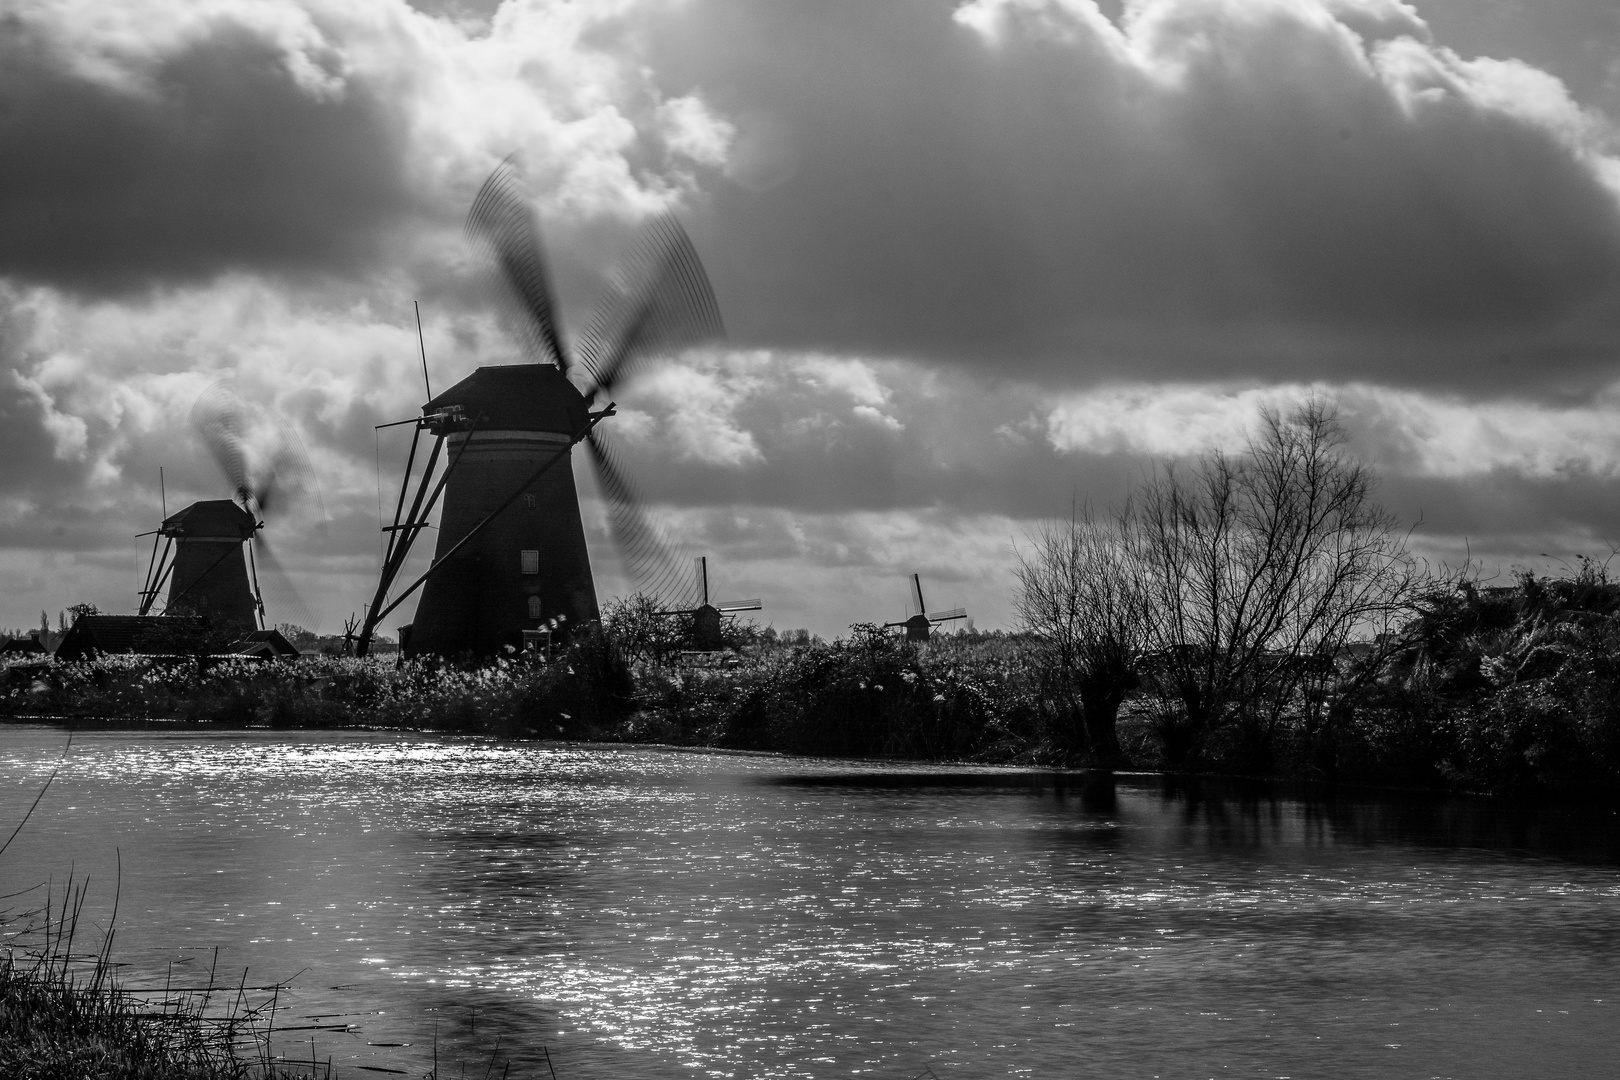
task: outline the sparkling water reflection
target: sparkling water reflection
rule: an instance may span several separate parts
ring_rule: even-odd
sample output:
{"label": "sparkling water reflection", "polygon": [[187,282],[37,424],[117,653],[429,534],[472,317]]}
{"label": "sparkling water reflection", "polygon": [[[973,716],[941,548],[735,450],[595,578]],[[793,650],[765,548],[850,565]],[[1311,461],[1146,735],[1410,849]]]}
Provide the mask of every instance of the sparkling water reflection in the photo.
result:
{"label": "sparkling water reflection", "polygon": [[[0,892],[86,871],[108,907],[117,851],[124,861],[119,953],[142,978],[206,964],[295,983],[282,1044],[346,1065],[425,1072],[434,1052],[480,1076],[492,1053],[518,1076],[548,1076],[540,1047],[548,1046],[562,1080],[690,1075],[750,1077],[939,1076],[1585,1076],[1605,1074],[1620,1057],[1620,831],[1612,813],[1526,816],[1472,804],[1385,800],[1333,806],[1131,778],[1105,789],[1056,789],[1025,774],[1003,773],[989,786],[958,771],[760,757],[322,732],[80,735],[39,814],[0,863]],[[0,820],[16,821],[62,749],[63,732],[15,727],[0,732]]]}

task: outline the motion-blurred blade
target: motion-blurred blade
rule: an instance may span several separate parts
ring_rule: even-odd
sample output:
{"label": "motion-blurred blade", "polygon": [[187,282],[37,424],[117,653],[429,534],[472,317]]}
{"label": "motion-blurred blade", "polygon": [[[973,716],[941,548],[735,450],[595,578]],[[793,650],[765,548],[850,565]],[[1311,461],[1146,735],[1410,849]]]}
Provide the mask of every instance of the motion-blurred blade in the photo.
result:
{"label": "motion-blurred blade", "polygon": [[221,380],[205,390],[192,409],[191,422],[232,487],[233,496],[258,518],[293,500],[313,501],[319,511],[319,529],[324,530],[328,514],[308,451],[293,429],[241,396],[232,380]]}
{"label": "motion-blurred blade", "polygon": [[586,436],[585,443],[608,505],[609,523],[613,538],[636,589],[665,607],[695,607],[691,581],[680,565],[661,527],[649,520],[633,488],[628,481],[604,432],[598,426]]}
{"label": "motion-blurred blade", "polygon": [[277,434],[254,496],[261,514],[270,514],[285,508],[290,503],[312,504],[318,515],[314,523],[316,533],[324,534],[328,525],[329,517],[313,463],[304,444],[294,430],[278,421],[273,421]]}
{"label": "motion-blurred blade", "polygon": [[304,598],[285,571],[262,533],[255,536],[253,541],[257,571],[261,579],[261,594],[269,594],[265,601],[265,624],[274,627],[284,623],[291,623],[313,632],[319,633],[319,626]]}
{"label": "motion-blurred blade", "polygon": [[530,361],[554,364],[566,371],[569,365],[557,331],[551,290],[532,209],[522,197],[510,160],[502,162],[484,183],[471,207],[466,223],[467,236],[492,260],[500,281],[503,304],[520,335],[520,343]]}
{"label": "motion-blurred blade", "polygon": [[235,497],[244,500],[253,494],[248,472],[245,437],[247,407],[229,380],[222,380],[211,385],[200,395],[191,412],[191,422],[231,486]]}
{"label": "motion-blurred blade", "polygon": [[724,329],[710,283],[686,232],[674,218],[665,216],[649,224],[579,341],[578,356],[590,375],[594,391],[608,393],[639,364],[660,355],[668,355],[723,337]]}

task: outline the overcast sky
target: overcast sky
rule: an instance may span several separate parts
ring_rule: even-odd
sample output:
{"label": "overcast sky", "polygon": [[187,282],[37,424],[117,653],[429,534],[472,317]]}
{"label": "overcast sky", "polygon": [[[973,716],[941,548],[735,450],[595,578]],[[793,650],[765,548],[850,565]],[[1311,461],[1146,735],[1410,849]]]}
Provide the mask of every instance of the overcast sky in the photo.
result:
{"label": "overcast sky", "polygon": [[[411,301],[420,300],[434,387],[517,355],[495,319],[460,231],[467,205],[494,164],[515,151],[548,241],[566,329],[579,330],[638,222],[667,210],[684,220],[709,271],[729,333],[728,345],[652,368],[621,392],[615,427],[631,471],[690,554],[707,553],[720,594],[763,597],[765,622],[823,632],[904,616],[904,574],[921,572],[930,607],[966,605],[981,628],[1011,625],[1013,547],[1040,518],[1116,501],[1153,460],[1239,444],[1260,407],[1314,392],[1331,396],[1421,554],[1544,570],[1620,540],[1620,12],[1612,0],[519,0],[120,0],[0,0],[0,626],[25,626],[76,601],[132,611],[160,513],[159,466],[170,506],[230,494],[186,420],[200,392],[223,377],[302,435],[322,488],[269,522],[270,539],[325,632],[369,599],[377,571],[379,502],[396,490],[407,436],[373,425],[414,415],[424,400]],[[582,460],[577,464],[603,597],[623,587]],[[272,620],[294,610],[271,590]]]}

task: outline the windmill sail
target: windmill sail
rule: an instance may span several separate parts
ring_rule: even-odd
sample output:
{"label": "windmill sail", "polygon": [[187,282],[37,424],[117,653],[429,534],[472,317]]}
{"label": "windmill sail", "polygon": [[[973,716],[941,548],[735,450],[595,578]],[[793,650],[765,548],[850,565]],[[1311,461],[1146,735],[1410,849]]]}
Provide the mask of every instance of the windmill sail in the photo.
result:
{"label": "windmill sail", "polygon": [[[607,394],[638,364],[718,336],[722,327],[708,280],[684,230],[670,217],[652,222],[583,336],[576,361],[565,346],[536,223],[509,159],[492,172],[473,202],[466,224],[467,237],[488,257],[501,305],[528,364],[481,368],[425,405],[415,436],[427,432],[437,440],[406,515],[405,489],[412,482],[408,465],[375,596],[356,642],[362,655],[378,622],[420,587],[422,592],[406,653],[496,655],[551,627],[595,621],[599,612],[571,464],[571,449],[581,441],[598,477],[613,537],[636,588],[664,600],[687,597],[663,530],[652,523],[599,423],[615,413]],[[427,571],[401,591],[392,584],[442,494],[444,499],[434,560]],[[448,449],[444,470],[432,481],[440,446]]]}
{"label": "windmill sail", "polygon": [[935,625],[968,617],[966,609],[961,607],[934,611],[927,610],[919,574],[911,573],[907,580],[907,618],[899,622],[884,623],[885,628],[902,628],[908,641],[927,642]]}
{"label": "windmill sail", "polygon": [[[314,617],[269,544],[265,522],[291,502],[302,500],[318,506],[318,520],[324,529],[326,511],[307,451],[292,429],[243,397],[232,379],[213,383],[200,395],[191,412],[192,425],[232,489],[233,499],[198,503],[166,519],[160,532],[176,542],[168,610],[194,610],[253,628],[270,623],[261,588],[261,573],[284,608],[284,619],[314,630]],[[235,553],[199,547],[205,534],[216,544],[234,544]],[[149,584],[143,592],[143,613],[150,607],[160,585]],[[243,611],[239,596],[245,584],[251,607]],[[247,545],[245,561],[240,547]]]}

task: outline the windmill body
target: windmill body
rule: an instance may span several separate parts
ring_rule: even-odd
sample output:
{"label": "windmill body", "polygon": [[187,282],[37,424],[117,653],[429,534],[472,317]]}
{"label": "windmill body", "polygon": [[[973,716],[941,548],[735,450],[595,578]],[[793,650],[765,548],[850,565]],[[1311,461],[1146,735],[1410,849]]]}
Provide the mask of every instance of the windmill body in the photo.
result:
{"label": "windmill body", "polygon": [[249,630],[257,629],[257,605],[243,545],[251,539],[258,527],[252,515],[232,500],[212,500],[194,503],[165,519],[160,532],[175,543],[167,606],[168,613],[188,612],[205,616],[217,627],[234,627]]}
{"label": "windmill body", "polygon": [[901,628],[905,638],[909,642],[925,643],[929,641],[936,626],[945,622],[966,619],[966,610],[960,607],[941,611],[928,611],[924,598],[919,575],[914,573],[908,576],[908,597],[909,617],[903,621],[884,624],[886,628]]}
{"label": "windmill body", "polygon": [[[598,608],[571,466],[571,447],[581,442],[596,471],[611,527],[630,575],[647,595],[666,596],[674,576],[666,548],[641,513],[634,491],[597,424],[615,414],[612,388],[640,362],[718,339],[722,326],[706,276],[686,234],[673,219],[653,220],[573,350],[560,333],[532,210],[519,192],[510,162],[505,162],[484,182],[468,215],[467,234],[491,261],[510,326],[529,363],[483,368],[428,402],[416,425],[373,599],[354,642],[357,655],[366,655],[377,624],[421,587],[417,612],[403,645],[406,654],[489,656],[598,619]],[[434,561],[418,579],[399,590],[393,585],[442,493],[445,499]],[[417,451],[425,431],[433,438],[411,497]]]}
{"label": "windmill body", "polygon": [[694,559],[696,592],[700,602],[693,608],[657,612],[661,615],[690,617],[690,644],[693,649],[702,652],[718,651],[726,648],[724,633],[724,619],[742,611],[762,610],[762,603],[758,598],[710,603],[707,556],[699,556]]}
{"label": "windmill body", "polygon": [[911,615],[903,624],[905,640],[916,642],[926,642],[930,640],[933,623],[926,614]]}
{"label": "windmill body", "polygon": [[[498,654],[505,646],[522,647],[524,630],[537,631],[550,622],[579,626],[598,618],[597,602],[569,453],[572,445],[588,422],[586,400],[557,367],[538,363],[481,368],[424,406],[428,430],[445,438],[447,452],[456,464],[447,481],[434,559],[443,564],[425,583],[405,651],[446,656]],[[539,467],[560,452],[564,458],[524,487]],[[523,495],[500,510],[516,490]],[[477,527],[499,509],[482,529]]]}

